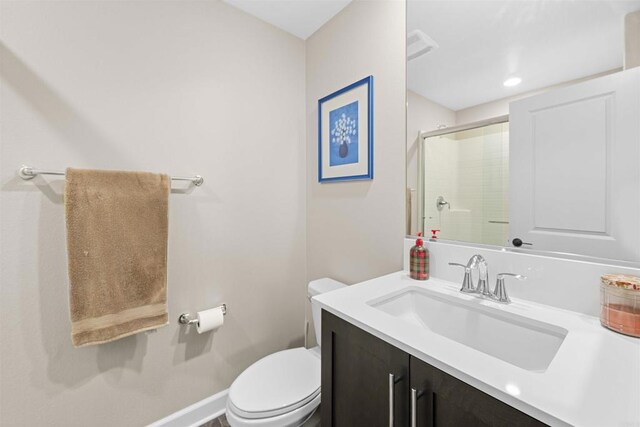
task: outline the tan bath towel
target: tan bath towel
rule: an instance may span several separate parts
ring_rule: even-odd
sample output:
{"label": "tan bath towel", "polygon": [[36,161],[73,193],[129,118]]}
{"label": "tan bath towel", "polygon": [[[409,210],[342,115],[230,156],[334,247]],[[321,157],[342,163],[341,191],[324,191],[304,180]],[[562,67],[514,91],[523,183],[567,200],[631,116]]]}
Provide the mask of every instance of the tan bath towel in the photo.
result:
{"label": "tan bath towel", "polygon": [[70,284],[70,314],[72,325],[72,342],[76,347],[107,342],[167,324],[166,290],[168,215],[168,197],[170,190],[170,177],[163,175],[141,172],[81,170],[71,168],[66,170],[65,202],[68,261]]}

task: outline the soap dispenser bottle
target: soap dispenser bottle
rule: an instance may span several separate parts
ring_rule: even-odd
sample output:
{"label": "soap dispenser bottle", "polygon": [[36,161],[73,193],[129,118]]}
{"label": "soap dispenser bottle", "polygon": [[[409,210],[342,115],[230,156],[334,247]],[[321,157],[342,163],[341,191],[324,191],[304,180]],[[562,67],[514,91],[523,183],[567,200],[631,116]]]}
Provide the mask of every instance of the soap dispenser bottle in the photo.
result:
{"label": "soap dispenser bottle", "polygon": [[422,233],[418,233],[418,238],[415,245],[410,249],[410,277],[417,280],[429,280],[429,252],[423,245],[423,239],[421,237]]}

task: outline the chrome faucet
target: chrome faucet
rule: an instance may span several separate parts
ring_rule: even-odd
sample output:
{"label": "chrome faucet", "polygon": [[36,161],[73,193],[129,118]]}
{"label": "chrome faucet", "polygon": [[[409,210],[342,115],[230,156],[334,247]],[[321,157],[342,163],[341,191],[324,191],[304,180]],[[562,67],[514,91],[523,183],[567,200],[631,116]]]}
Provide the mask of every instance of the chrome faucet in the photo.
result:
{"label": "chrome faucet", "polygon": [[[501,303],[510,303],[511,301],[508,295],[504,282],[505,277],[513,277],[519,280],[524,280],[528,277],[519,274],[507,273],[499,273],[496,278],[496,285],[492,293],[489,288],[488,283],[488,266],[486,260],[480,255],[476,254],[471,257],[466,265],[457,263],[449,263],[449,265],[464,268],[465,274],[460,292],[469,293],[475,293]],[[474,286],[472,275],[473,269],[477,269],[479,274],[477,285]]]}
{"label": "chrome faucet", "polygon": [[504,282],[504,278],[508,276],[520,280],[526,280],[527,277],[519,274],[507,273],[501,273],[497,275],[496,284],[495,288],[491,297],[498,302],[503,303],[510,303],[510,299],[507,292]]}
{"label": "chrome faucet", "polygon": [[471,275],[471,270],[470,266],[458,263],[450,263],[448,265],[461,267],[465,269],[465,274],[463,280],[462,286],[459,292],[468,293],[474,293],[475,289],[473,286]]}
{"label": "chrome faucet", "polygon": [[490,290],[488,284],[488,266],[486,260],[480,255],[473,255],[469,261],[468,264],[471,270],[477,269],[479,274],[477,287],[475,285],[475,292],[484,296],[490,297],[493,295]]}
{"label": "chrome faucet", "polygon": [[[449,263],[449,265],[461,267],[465,269],[465,274],[460,291],[466,293],[478,293],[485,296],[490,296],[492,295],[487,284],[488,278],[488,267],[485,259],[480,255],[475,255],[471,257],[466,265],[457,263]],[[474,269],[478,269],[479,275],[478,284],[474,287],[472,276],[471,274]]]}

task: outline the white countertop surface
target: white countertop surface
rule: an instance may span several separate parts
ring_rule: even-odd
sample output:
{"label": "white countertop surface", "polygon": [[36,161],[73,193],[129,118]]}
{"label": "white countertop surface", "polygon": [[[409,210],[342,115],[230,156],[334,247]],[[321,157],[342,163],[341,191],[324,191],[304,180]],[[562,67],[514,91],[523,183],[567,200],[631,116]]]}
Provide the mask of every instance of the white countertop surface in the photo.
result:
{"label": "white countertop surface", "polygon": [[[406,272],[397,272],[315,297],[322,308],[424,361],[454,376],[533,417],[553,426],[640,427],[640,339],[622,335],[601,327],[598,318],[514,298],[511,304],[505,305],[458,292],[459,284],[432,278],[427,281],[417,281],[409,278]],[[568,333],[546,372],[532,372],[520,368],[369,306],[367,302],[410,287],[420,287],[482,305],[551,324],[566,329]]]}

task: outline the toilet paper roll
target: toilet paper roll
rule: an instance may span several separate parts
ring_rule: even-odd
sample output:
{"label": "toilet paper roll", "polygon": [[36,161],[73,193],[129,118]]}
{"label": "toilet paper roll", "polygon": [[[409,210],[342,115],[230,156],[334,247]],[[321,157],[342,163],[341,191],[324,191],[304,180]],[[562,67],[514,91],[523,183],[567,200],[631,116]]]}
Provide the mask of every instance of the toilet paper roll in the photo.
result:
{"label": "toilet paper roll", "polygon": [[197,317],[198,321],[196,325],[197,332],[201,333],[213,330],[218,328],[223,325],[224,321],[224,316],[222,307],[217,307],[212,309],[197,312]]}

